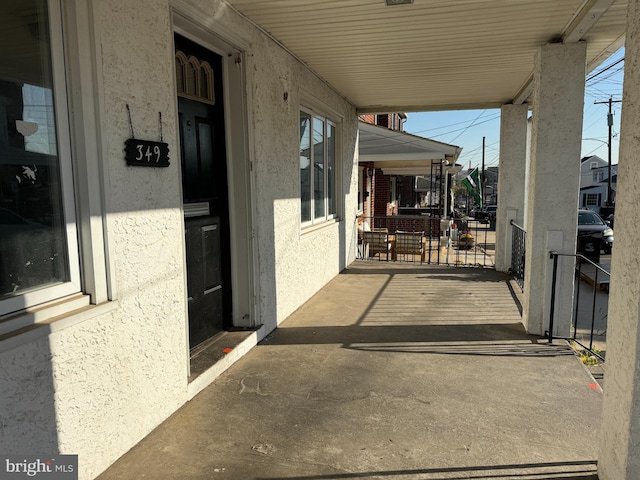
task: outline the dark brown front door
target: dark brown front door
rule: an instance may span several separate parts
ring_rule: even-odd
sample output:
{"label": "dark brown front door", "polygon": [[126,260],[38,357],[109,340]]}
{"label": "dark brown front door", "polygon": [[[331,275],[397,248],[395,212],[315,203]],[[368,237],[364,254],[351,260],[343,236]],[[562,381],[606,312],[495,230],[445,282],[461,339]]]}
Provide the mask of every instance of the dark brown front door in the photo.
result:
{"label": "dark brown front door", "polygon": [[221,57],[182,37],[176,35],[176,58],[184,208],[185,214],[186,252],[190,349],[196,347],[224,330],[231,318],[230,253],[224,119],[221,72]]}

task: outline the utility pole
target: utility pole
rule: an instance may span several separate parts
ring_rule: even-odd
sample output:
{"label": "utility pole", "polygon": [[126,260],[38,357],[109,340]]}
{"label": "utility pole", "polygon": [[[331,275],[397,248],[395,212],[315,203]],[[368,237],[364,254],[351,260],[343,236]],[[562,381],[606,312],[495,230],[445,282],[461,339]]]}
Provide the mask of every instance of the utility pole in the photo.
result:
{"label": "utility pole", "polygon": [[481,207],[484,208],[485,206],[485,200],[486,196],[485,191],[486,185],[485,162],[485,138],[487,137],[483,137],[482,150],[482,160],[481,183],[481,197],[482,203]]}
{"label": "utility pole", "polygon": [[611,96],[607,102],[594,102],[594,104],[608,104],[608,113],[607,117],[608,129],[608,177],[607,202],[607,206],[612,206],[612,189],[611,185],[612,181],[612,134],[613,118],[612,107],[613,103],[620,103],[622,100],[613,100]]}

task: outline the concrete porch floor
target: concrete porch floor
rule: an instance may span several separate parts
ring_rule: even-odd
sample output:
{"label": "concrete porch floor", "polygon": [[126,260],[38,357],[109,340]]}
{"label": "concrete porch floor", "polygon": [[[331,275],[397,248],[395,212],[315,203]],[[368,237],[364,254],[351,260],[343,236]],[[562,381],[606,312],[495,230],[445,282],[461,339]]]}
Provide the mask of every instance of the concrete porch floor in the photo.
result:
{"label": "concrete porch floor", "polygon": [[596,479],[596,459],[602,394],[595,382],[567,345],[560,341],[553,345],[525,333],[506,276],[489,269],[426,267],[381,262],[357,262],[339,275],[262,342],[99,477],[103,479],[299,479],[449,479]]}

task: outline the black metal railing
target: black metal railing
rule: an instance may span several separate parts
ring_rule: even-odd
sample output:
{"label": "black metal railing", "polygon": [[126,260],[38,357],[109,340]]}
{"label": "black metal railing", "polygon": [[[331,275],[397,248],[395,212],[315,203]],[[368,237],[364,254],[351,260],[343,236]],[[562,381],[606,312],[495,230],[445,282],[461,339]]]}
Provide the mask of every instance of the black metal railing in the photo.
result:
{"label": "black metal railing", "polygon": [[552,280],[550,316],[548,335],[549,343],[553,341],[553,330],[557,276],[558,257],[575,257],[575,273],[576,277],[574,285],[574,316],[569,340],[579,345],[593,356],[604,362],[606,349],[606,336],[608,316],[608,297],[610,277],[610,272],[588,258],[581,254],[560,254],[556,252],[549,252],[554,263]]}
{"label": "black metal railing", "polygon": [[512,276],[521,289],[524,290],[525,255],[526,239],[526,232],[524,228],[518,225],[511,219],[510,224],[512,228],[511,263],[510,270]]}
{"label": "black metal railing", "polygon": [[495,267],[495,231],[489,222],[465,218],[456,218],[441,222],[440,216],[422,215],[390,215],[392,216],[359,217],[357,228],[357,258],[364,260],[375,260],[444,265]]}

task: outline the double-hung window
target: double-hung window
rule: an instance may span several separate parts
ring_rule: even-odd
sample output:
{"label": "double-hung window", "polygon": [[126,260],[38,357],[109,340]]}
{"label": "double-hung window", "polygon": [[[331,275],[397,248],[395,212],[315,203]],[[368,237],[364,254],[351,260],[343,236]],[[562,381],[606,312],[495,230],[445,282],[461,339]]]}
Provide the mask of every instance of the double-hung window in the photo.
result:
{"label": "double-hung window", "polygon": [[589,207],[594,206],[599,206],[600,204],[600,194],[586,194],[585,201],[585,206]]}
{"label": "double-hung window", "polygon": [[305,109],[300,110],[300,152],[299,156],[301,212],[301,222],[303,226],[323,222],[337,217],[337,187],[336,182],[337,160],[337,133],[336,124],[330,120]]}
{"label": "double-hung window", "polygon": [[9,2],[1,8],[4,27],[0,33],[0,316],[81,291],[70,149],[62,39],[60,3],[56,1],[38,0],[22,0],[18,2]]}
{"label": "double-hung window", "polygon": [[594,171],[593,174],[593,182],[595,183],[600,182],[602,181],[604,177],[604,173],[601,171]]}

